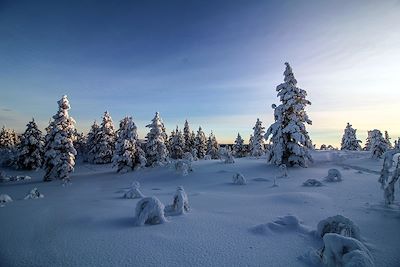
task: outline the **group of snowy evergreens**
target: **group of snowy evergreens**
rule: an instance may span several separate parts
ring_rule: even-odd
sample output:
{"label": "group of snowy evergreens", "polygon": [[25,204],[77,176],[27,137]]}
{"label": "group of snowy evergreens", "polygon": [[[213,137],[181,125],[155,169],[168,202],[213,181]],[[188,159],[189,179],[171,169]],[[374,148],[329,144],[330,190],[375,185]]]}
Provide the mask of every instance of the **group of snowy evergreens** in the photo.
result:
{"label": "group of snowy evergreens", "polygon": [[[115,129],[111,116],[106,110],[100,125],[94,122],[86,136],[75,129],[75,120],[69,116],[70,103],[65,95],[58,102],[58,110],[45,130],[44,136],[33,119],[27,125],[25,132],[20,136],[13,130],[2,127],[0,134],[0,158],[3,165],[14,166],[21,169],[32,169],[43,168],[45,172],[44,180],[61,179],[68,182],[71,173],[74,169],[76,157],[80,157],[83,161],[94,164],[102,164],[113,163],[118,172],[124,172],[143,167],[162,166],[173,160],[180,160],[190,155],[191,160],[208,159],[223,159],[227,163],[234,163],[233,156],[238,158],[248,156],[257,157],[266,156],[269,163],[282,167],[300,166],[305,168],[312,159],[310,152],[314,147],[305,126],[312,123],[304,108],[312,104],[307,99],[307,92],[297,86],[297,81],[289,64],[285,62],[284,81],[276,87],[277,95],[280,101],[279,105],[273,104],[274,114],[274,123],[265,130],[261,121],[257,119],[247,146],[239,132],[233,145],[228,145],[222,150],[213,132],[207,137],[200,126],[196,132],[190,129],[189,122],[185,121],[183,131],[177,126],[168,136],[163,120],[157,111],[150,124],[146,125],[148,133],[143,141],[138,138],[137,128],[132,117],[124,117],[119,124],[119,129]],[[399,149],[400,139],[391,144],[389,134],[376,130],[369,131],[365,147],[361,147],[361,141],[356,138],[356,131],[349,122],[344,131],[341,143],[341,150],[357,151],[362,150],[369,150],[373,158],[382,158],[387,150],[395,148]],[[335,149],[331,146],[321,145],[321,150]]]}

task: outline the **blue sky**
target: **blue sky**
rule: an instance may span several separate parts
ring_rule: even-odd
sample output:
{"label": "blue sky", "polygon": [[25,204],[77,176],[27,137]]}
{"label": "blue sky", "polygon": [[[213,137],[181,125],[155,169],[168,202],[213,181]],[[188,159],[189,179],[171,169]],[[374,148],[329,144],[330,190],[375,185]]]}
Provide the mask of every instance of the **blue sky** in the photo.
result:
{"label": "blue sky", "polygon": [[147,133],[145,126],[154,116],[155,111],[159,111],[169,131],[187,119],[195,130],[200,124],[208,134],[212,129],[221,143],[233,141],[238,131],[247,140],[258,116],[266,127],[273,122],[271,104],[277,103],[275,87],[283,81],[284,61],[290,62],[300,87],[307,90],[312,104],[307,110],[314,124],[308,128],[314,143],[338,144],[347,121],[358,129],[359,137],[364,140],[367,130],[375,128],[388,131],[394,137],[400,136],[398,118],[400,45],[400,1],[114,1],[0,1],[0,123],[22,132],[27,122],[33,115],[43,129],[57,109],[56,101],[64,94],[68,95],[72,108],[70,113],[76,120],[78,130],[86,132],[94,119],[100,120],[105,109],[110,112],[116,124],[125,115],[133,116],[142,137]]}

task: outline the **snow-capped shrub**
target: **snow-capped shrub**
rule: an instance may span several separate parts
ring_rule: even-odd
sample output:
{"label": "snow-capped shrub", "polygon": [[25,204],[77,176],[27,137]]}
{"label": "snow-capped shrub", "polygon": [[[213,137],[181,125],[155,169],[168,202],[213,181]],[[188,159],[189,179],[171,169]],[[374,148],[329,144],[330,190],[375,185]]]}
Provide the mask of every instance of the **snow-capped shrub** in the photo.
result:
{"label": "snow-capped shrub", "polygon": [[182,176],[187,176],[189,173],[189,171],[192,171],[191,166],[186,161],[182,160],[179,160],[175,162],[175,170]]}
{"label": "snow-capped shrub", "polygon": [[42,133],[38,128],[37,124],[35,123],[34,119],[27,124],[27,128],[23,134],[21,138],[21,142],[18,147],[18,150],[16,160],[16,164],[18,168],[32,170],[40,168],[42,166],[43,156],[43,149],[44,145]]}
{"label": "snow-capped shrub", "polygon": [[373,159],[380,159],[387,150],[388,149],[388,145],[380,131],[376,129],[373,130],[368,132],[368,138],[369,138],[371,155]]}
{"label": "snow-capped shrub", "polygon": [[228,164],[232,164],[235,163],[231,150],[229,148],[223,147],[224,148],[219,148],[219,158],[224,161],[224,163]]}
{"label": "snow-capped shrub", "polygon": [[243,185],[247,184],[247,181],[244,176],[240,173],[235,173],[232,178],[234,184],[241,185]]}
{"label": "snow-capped shrub", "polygon": [[207,155],[204,156],[204,160],[211,160],[212,158],[212,156],[207,154]]}
{"label": "snow-capped shrub", "polygon": [[279,167],[280,173],[280,177],[283,178],[287,178],[288,176],[287,168],[286,164],[281,164]]}
{"label": "snow-capped shrub", "polygon": [[342,176],[340,171],[336,169],[329,169],[328,172],[328,176],[324,179],[328,182],[338,182],[342,181]]}
{"label": "snow-capped shrub", "polygon": [[174,213],[172,214],[180,215],[186,213],[190,211],[190,208],[188,198],[186,193],[183,187],[182,186],[178,186],[177,190],[173,198],[173,203],[165,208],[166,213]]}
{"label": "snow-capped shrub", "polygon": [[124,198],[132,199],[143,198],[145,197],[140,190],[140,183],[135,181],[136,182],[133,182],[130,189],[124,194]]}
{"label": "snow-capped shrub", "polygon": [[328,233],[323,237],[324,247],[322,254],[322,260],[325,266],[330,267],[335,267],[339,266],[348,267],[371,267],[375,266],[372,255],[366,247],[359,240],[352,238],[333,233]]}
{"label": "snow-capped shrub", "polygon": [[164,206],[157,197],[147,197],[142,199],[137,203],[135,211],[135,215],[136,225],[141,226],[145,224],[151,224],[151,225],[163,223],[167,221],[164,214]]}
{"label": "snow-capped shrub", "polygon": [[259,157],[263,155],[264,155],[265,151],[264,146],[265,141],[264,136],[265,133],[264,130],[266,128],[262,127],[262,123],[257,117],[257,120],[255,125],[253,128],[254,131],[252,137],[253,135],[252,141],[250,155],[254,157]]}
{"label": "snow-capped shrub", "polygon": [[360,240],[360,231],[357,225],[354,224],[350,219],[345,217],[341,215],[337,215],[335,216],[329,217],[325,219],[320,221],[318,224],[316,233],[317,235],[318,236],[322,238],[325,234],[332,233],[340,234],[340,235],[353,238]]}
{"label": "snow-capped shrub", "polygon": [[26,195],[24,199],[26,200],[27,199],[35,199],[42,198],[45,196],[39,192],[37,188],[32,189],[27,195]]}
{"label": "snow-capped shrub", "polygon": [[306,180],[303,184],[303,186],[308,187],[319,187],[324,185],[319,181],[315,179],[310,179]]}
{"label": "snow-capped shrub", "polygon": [[296,166],[307,167],[307,161],[313,162],[309,151],[312,147],[312,143],[306,129],[306,124],[312,124],[305,110],[306,106],[312,103],[306,99],[307,95],[306,91],[297,87],[297,81],[294,76],[292,69],[289,63],[285,63],[286,67],[284,74],[284,83],[277,86],[276,90],[281,102],[280,106],[273,105],[275,122],[268,128],[264,138],[269,140],[269,136],[272,135],[271,140],[272,144],[268,154],[268,162],[277,165],[285,164],[288,166]]}
{"label": "snow-capped shrub", "polygon": [[9,195],[5,194],[0,194],[0,204],[4,204],[10,202],[12,202],[13,201],[11,197]]}

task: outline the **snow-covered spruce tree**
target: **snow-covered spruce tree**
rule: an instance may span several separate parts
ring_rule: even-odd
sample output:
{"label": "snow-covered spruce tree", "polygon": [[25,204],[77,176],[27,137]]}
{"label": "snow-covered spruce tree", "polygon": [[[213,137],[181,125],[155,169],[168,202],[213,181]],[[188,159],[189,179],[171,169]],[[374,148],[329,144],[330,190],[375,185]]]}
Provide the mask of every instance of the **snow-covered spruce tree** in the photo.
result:
{"label": "snow-covered spruce tree", "polygon": [[143,155],[143,151],[139,151],[142,149],[138,143],[138,139],[137,128],[133,121],[132,117],[126,117],[120,121],[119,129],[117,132],[117,138],[115,146],[115,152],[113,160],[114,164],[117,168],[117,172],[125,172],[134,170],[135,167],[141,165],[141,160],[140,156]]}
{"label": "snow-covered spruce tree", "polygon": [[185,142],[184,147],[184,152],[190,152],[191,154],[193,147],[194,149],[194,141],[191,130],[190,129],[189,124],[187,120],[185,120],[184,128],[183,133],[184,138]]}
{"label": "snow-covered spruce tree", "polygon": [[234,156],[239,158],[241,157],[245,157],[246,155],[246,150],[244,145],[244,141],[240,134],[238,133],[233,149],[234,151]]}
{"label": "snow-covered spruce tree", "polygon": [[357,151],[361,150],[361,144],[360,146],[361,141],[357,139],[356,134],[356,129],[353,129],[351,124],[349,123],[347,123],[347,125],[344,131],[344,134],[342,138],[341,145],[341,150],[346,150]]}
{"label": "snow-covered spruce tree", "polygon": [[43,156],[43,151],[44,145],[42,133],[38,128],[37,124],[35,122],[33,118],[27,125],[27,127],[21,138],[21,142],[18,147],[17,166],[19,168],[32,170],[40,168],[42,166]]}
{"label": "snow-covered spruce tree", "polygon": [[253,146],[253,140],[254,138],[252,134],[251,134],[249,138],[248,149],[248,153],[251,154],[251,152],[253,149],[252,144]]}
{"label": "snow-covered spruce tree", "polygon": [[70,109],[70,105],[66,95],[64,95],[58,102],[59,108],[58,112],[53,117],[51,124],[49,133],[45,136],[46,142],[43,167],[45,171],[44,181],[50,181],[54,179],[62,179],[65,183],[70,180],[69,174],[74,170],[76,151],[73,146],[74,126],[75,122],[73,118],[69,116],[68,110]]}
{"label": "snow-covered spruce tree", "polygon": [[195,140],[195,147],[197,151],[197,156],[199,159],[203,159],[207,152],[207,139],[201,127],[199,127]]}
{"label": "snow-covered spruce tree", "polygon": [[375,129],[371,131],[370,139],[371,145],[370,152],[371,150],[372,157],[373,159],[377,159],[381,158],[388,148],[388,146],[385,139],[384,139],[382,134],[379,130]]}
{"label": "snow-covered spruce tree", "polygon": [[102,164],[111,163],[113,158],[115,146],[115,131],[112,119],[107,110],[104,114],[102,122],[98,133],[97,134],[97,141],[95,149],[96,153],[94,156],[94,163],[98,164]]}
{"label": "snow-covered spruce tree", "polygon": [[0,132],[0,149],[14,149],[19,143],[19,138],[15,130],[6,128],[3,126]]}
{"label": "snow-covered spruce tree", "polygon": [[257,120],[255,125],[253,128],[254,132],[253,133],[252,145],[251,143],[252,150],[250,152],[251,156],[255,157],[259,157],[263,155],[265,152],[264,145],[265,141],[264,136],[265,132],[264,131],[265,128],[262,126],[262,122],[257,118]]}
{"label": "snow-covered spruce tree", "polygon": [[394,148],[395,149],[400,149],[400,138],[398,138],[397,142],[395,139]]}
{"label": "snow-covered spruce tree", "polygon": [[211,133],[208,139],[207,146],[207,152],[206,154],[211,156],[211,159],[219,159],[219,152],[218,154],[219,149],[219,145],[217,141],[215,136],[211,130]]}
{"label": "snow-covered spruce tree", "polygon": [[165,128],[160,116],[159,112],[156,112],[155,116],[152,120],[151,124],[145,126],[151,129],[150,130],[146,137],[147,140],[146,145],[146,150],[147,166],[153,166],[162,165],[168,162],[168,152],[166,144],[167,136],[165,132]]}
{"label": "snow-covered spruce tree", "polygon": [[82,133],[80,133],[75,129],[73,144],[74,144],[74,148],[76,149],[77,153],[77,157],[81,158],[85,156],[86,152],[86,138],[84,134]]}
{"label": "snow-covered spruce tree", "polygon": [[268,129],[265,135],[266,140],[271,134],[271,148],[268,154],[268,161],[276,165],[284,164],[288,166],[298,165],[302,167],[307,167],[307,160],[312,162],[312,158],[308,150],[313,147],[307,131],[306,130],[305,124],[312,124],[305,110],[306,106],[312,103],[306,99],[307,94],[305,90],[296,87],[297,82],[295,78],[289,63],[285,63],[286,67],[284,74],[284,83],[278,85],[276,89],[281,102],[279,106],[273,105],[275,122]]}
{"label": "snow-covered spruce tree", "polygon": [[98,134],[100,130],[100,128],[96,121],[94,121],[88,134],[87,133],[86,144],[86,158],[88,162],[93,163],[94,163],[95,157],[95,156],[97,153],[98,146],[97,145],[99,136]]}
{"label": "snow-covered spruce tree", "polygon": [[170,144],[170,157],[174,159],[182,159],[184,153],[185,147],[185,138],[181,131],[177,128],[179,127],[177,125],[175,132],[171,133]]}
{"label": "snow-covered spruce tree", "polygon": [[385,135],[384,138],[387,144],[388,149],[391,149],[392,147],[392,145],[390,139],[391,139],[388,133],[388,131],[385,131]]}
{"label": "snow-covered spruce tree", "polygon": [[372,150],[371,149],[372,143],[372,139],[371,139],[373,132],[373,130],[369,131],[368,130],[367,135],[366,142],[364,147],[363,150],[368,151]]}

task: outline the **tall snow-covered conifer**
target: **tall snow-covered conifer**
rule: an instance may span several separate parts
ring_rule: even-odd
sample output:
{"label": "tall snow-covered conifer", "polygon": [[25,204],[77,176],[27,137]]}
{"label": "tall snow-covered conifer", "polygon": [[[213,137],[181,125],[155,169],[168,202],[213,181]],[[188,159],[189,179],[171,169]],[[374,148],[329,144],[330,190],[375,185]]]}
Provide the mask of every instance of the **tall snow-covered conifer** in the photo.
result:
{"label": "tall snow-covered conifer", "polygon": [[117,138],[115,146],[115,152],[113,160],[114,164],[117,168],[117,172],[125,172],[133,170],[137,166],[145,166],[145,155],[138,142],[137,127],[133,121],[132,117],[126,117],[120,121],[119,128],[117,132]]}
{"label": "tall snow-covered conifer", "polygon": [[159,112],[156,112],[155,116],[152,120],[151,124],[145,126],[151,129],[150,130],[146,137],[147,140],[146,145],[146,150],[147,166],[153,166],[162,165],[168,162],[168,152],[166,144],[167,136],[165,132],[165,127],[160,116]]}
{"label": "tall snow-covered conifer", "polygon": [[253,149],[250,152],[251,156],[255,157],[259,157],[263,155],[265,152],[264,145],[265,141],[264,136],[265,132],[264,131],[265,128],[262,126],[262,122],[257,118],[257,120],[255,125],[253,128],[253,136],[251,148]]}
{"label": "tall snow-covered conifer", "polygon": [[371,131],[370,132],[370,136],[369,134],[371,146],[370,150],[372,155],[372,158],[377,159],[382,158],[384,153],[387,151],[388,147],[388,145],[381,132],[381,131],[375,129]]}
{"label": "tall snow-covered conifer", "polygon": [[115,146],[115,131],[112,119],[107,110],[104,114],[101,126],[97,134],[97,143],[95,144],[95,148],[96,154],[94,154],[94,163],[98,164],[102,164],[111,163],[113,158]]}
{"label": "tall snow-covered conifer", "polygon": [[199,159],[203,159],[207,152],[207,139],[201,127],[199,127],[195,140],[195,147],[197,151],[197,156]]}
{"label": "tall snow-covered conifer", "polygon": [[184,150],[184,152],[188,152],[191,153],[193,148],[194,148],[194,140],[192,137],[192,133],[190,129],[189,124],[187,120],[185,120],[184,128],[183,133],[185,141]]}
{"label": "tall snow-covered conifer", "polygon": [[49,132],[46,136],[46,142],[43,167],[45,171],[44,181],[50,181],[54,179],[61,179],[67,183],[70,179],[70,173],[74,170],[76,151],[73,146],[74,130],[74,126],[75,122],[73,118],[69,116],[68,110],[70,109],[70,105],[66,95],[64,95],[61,100],[58,101],[59,109],[57,113],[53,116],[53,120],[49,128]]}
{"label": "tall snow-covered conifer", "polygon": [[95,156],[97,153],[96,149],[99,147],[97,145],[99,136],[98,134],[100,130],[100,128],[96,121],[94,121],[88,134],[87,133],[86,144],[86,153],[87,161],[94,164]]}
{"label": "tall snow-covered conifer", "polygon": [[43,158],[43,151],[44,145],[42,133],[38,128],[33,118],[27,125],[27,127],[21,138],[21,142],[18,147],[17,166],[19,168],[32,170],[40,168],[42,166]]}
{"label": "tall snow-covered conifer", "polygon": [[388,131],[385,131],[385,135],[384,138],[386,142],[389,149],[393,147],[392,146],[390,139],[391,139],[388,133]]}
{"label": "tall snow-covered conifer", "polygon": [[244,141],[240,134],[238,133],[237,137],[235,141],[235,143],[233,147],[234,155],[236,157],[245,157],[246,155],[246,150],[244,145]]}
{"label": "tall snow-covered conifer", "polygon": [[277,86],[276,90],[281,102],[279,106],[273,105],[275,122],[267,130],[265,137],[267,140],[271,134],[271,141],[272,141],[270,153],[268,155],[268,161],[276,165],[284,164],[288,166],[298,165],[303,167],[307,167],[307,161],[313,161],[308,149],[313,147],[307,131],[306,130],[305,124],[312,124],[305,110],[306,106],[312,103],[306,99],[307,94],[306,91],[297,87],[297,83],[289,63],[285,63],[286,67],[284,74],[284,83]]}
{"label": "tall snow-covered conifer", "polygon": [[218,154],[219,149],[219,145],[217,141],[215,136],[211,130],[211,134],[209,136],[207,144],[207,155],[210,155],[212,159],[219,159],[219,152]]}
{"label": "tall snow-covered conifer", "polygon": [[360,146],[361,141],[357,139],[356,134],[356,129],[352,128],[352,125],[349,123],[347,123],[347,125],[344,131],[344,134],[342,138],[341,145],[341,150],[348,150],[357,151],[361,150],[361,144]]}
{"label": "tall snow-covered conifer", "polygon": [[170,147],[171,155],[170,153],[171,158],[176,159],[182,159],[183,155],[185,151],[185,137],[182,133],[178,128],[178,126],[177,125],[175,132],[171,134],[172,138],[170,140]]}

